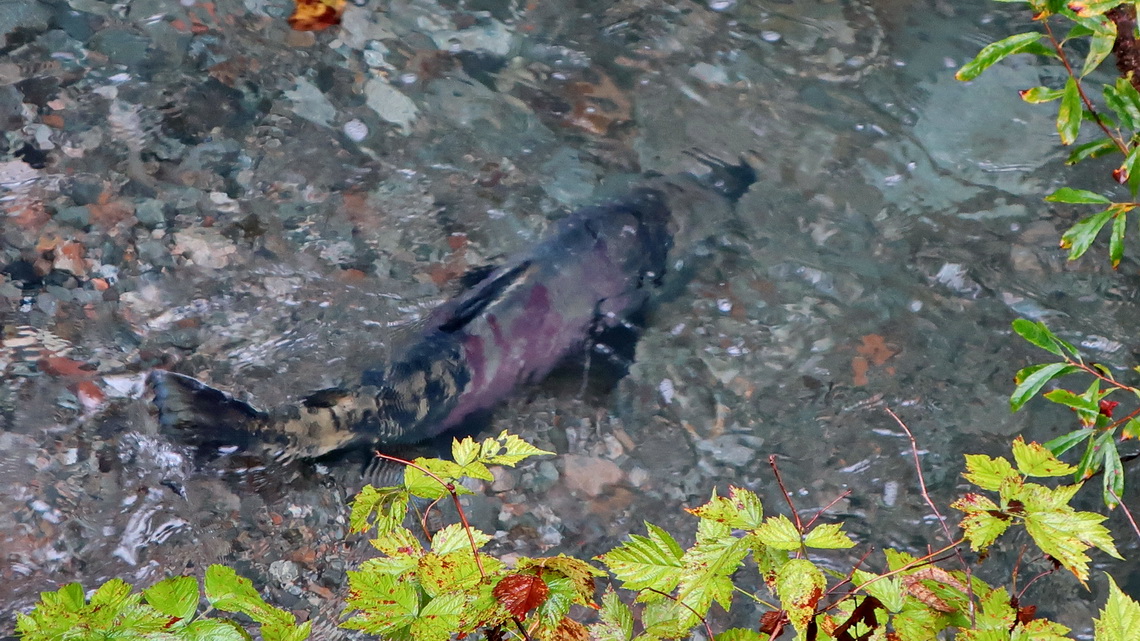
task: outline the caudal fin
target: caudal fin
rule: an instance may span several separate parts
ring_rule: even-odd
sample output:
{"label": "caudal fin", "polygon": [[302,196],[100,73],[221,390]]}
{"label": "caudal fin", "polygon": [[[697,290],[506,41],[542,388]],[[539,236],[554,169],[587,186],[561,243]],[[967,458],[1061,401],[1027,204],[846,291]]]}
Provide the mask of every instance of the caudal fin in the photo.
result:
{"label": "caudal fin", "polygon": [[162,370],[153,370],[148,378],[154,393],[154,402],[158,410],[159,422],[166,433],[180,442],[190,445],[226,448],[248,449],[253,441],[257,429],[268,417],[265,413],[227,394],[191,377]]}

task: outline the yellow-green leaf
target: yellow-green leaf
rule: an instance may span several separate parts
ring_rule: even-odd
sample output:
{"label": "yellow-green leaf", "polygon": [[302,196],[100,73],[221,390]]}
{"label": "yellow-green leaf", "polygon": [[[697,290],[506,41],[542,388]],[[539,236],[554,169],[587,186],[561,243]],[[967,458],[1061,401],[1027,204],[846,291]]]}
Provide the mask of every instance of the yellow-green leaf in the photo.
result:
{"label": "yellow-green leaf", "polygon": [[1050,450],[1038,443],[1026,443],[1022,437],[1018,436],[1012,444],[1012,452],[1019,471],[1025,475],[1035,477],[1046,477],[1061,476],[1072,474],[1076,468],[1057,459]]}
{"label": "yellow-green leaf", "polygon": [[781,569],[777,578],[776,591],[781,603],[797,633],[803,634],[814,615],[816,606],[821,598],[826,587],[826,579],[822,572],[812,563],[805,559],[791,559]]}
{"label": "yellow-green leaf", "polygon": [[1058,112],[1057,128],[1062,144],[1069,145],[1076,141],[1083,117],[1083,113],[1077,81],[1071,76],[1067,81],[1063,91],[1062,97]]}
{"label": "yellow-green leaf", "polygon": [[1095,641],[1132,641],[1140,628],[1140,604],[1121,591],[1114,579],[1107,574],[1109,583],[1109,595],[1104,607],[1100,612],[1100,618],[1094,619]]}
{"label": "yellow-green leaf", "polygon": [[1032,32],[1013,35],[988,45],[981,50],[975,58],[958,70],[955,76],[957,80],[966,81],[973,80],[989,67],[1008,56],[1021,52],[1040,39],[1044,35],[1037,32]]}
{"label": "yellow-green leaf", "polygon": [[825,524],[816,527],[805,536],[803,542],[806,547],[822,549],[843,549],[854,547],[855,543],[851,540],[847,534],[842,531],[842,524]]}
{"label": "yellow-green leaf", "polygon": [[753,532],[759,541],[770,547],[781,550],[798,550],[803,544],[800,533],[793,522],[784,515],[778,515],[766,519],[762,525]]}

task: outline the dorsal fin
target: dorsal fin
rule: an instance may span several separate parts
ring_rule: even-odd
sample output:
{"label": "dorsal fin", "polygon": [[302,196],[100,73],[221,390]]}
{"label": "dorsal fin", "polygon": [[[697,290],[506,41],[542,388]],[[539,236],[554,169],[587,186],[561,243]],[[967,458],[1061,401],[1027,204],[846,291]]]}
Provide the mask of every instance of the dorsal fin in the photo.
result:
{"label": "dorsal fin", "polygon": [[483,312],[487,306],[495,301],[514,284],[519,281],[531,266],[531,260],[526,260],[492,279],[485,279],[479,282],[477,287],[463,297],[455,308],[438,327],[440,331],[447,333],[458,331],[464,327]]}

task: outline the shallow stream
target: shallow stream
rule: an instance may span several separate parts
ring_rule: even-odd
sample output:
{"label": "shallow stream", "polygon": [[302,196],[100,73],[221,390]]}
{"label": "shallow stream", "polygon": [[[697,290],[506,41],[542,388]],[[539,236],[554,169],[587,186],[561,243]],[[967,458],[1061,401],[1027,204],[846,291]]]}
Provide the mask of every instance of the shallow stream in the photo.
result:
{"label": "shallow stream", "polygon": [[[1038,402],[1011,416],[1007,400],[1015,370],[1043,357],[1008,329],[1017,316],[1043,320],[1094,358],[1122,371],[1134,365],[1136,262],[1109,270],[1103,246],[1068,264],[1057,239],[1082,211],[1041,201],[1057,185],[1108,190],[1108,166],[1065,167],[1048,106],[1024,105],[1015,90],[1058,81],[1058,71],[1019,56],[966,85],[952,73],[986,43],[1026,27],[1027,16],[989,0],[760,0],[561,2],[395,0],[348,7],[341,26],[317,33],[289,30],[287,0],[201,1],[0,0],[0,324],[0,632],[43,591],[76,579],[89,587],[116,575],[139,585],[221,560],[249,576],[279,605],[335,622],[347,570],[369,553],[361,537],[346,538],[345,496],[359,483],[354,465],[294,465],[242,474],[240,461],[199,461],[160,436],[140,383],[150,367],[174,368],[270,408],[349,380],[397,350],[424,314],[458,289],[458,276],[536,241],[555,220],[644,174],[700,169],[685,151],[752,160],[760,176],[728,225],[714,226],[698,212],[680,212],[711,241],[692,255],[687,282],[654,309],[630,373],[612,389],[579,396],[576,383],[523,388],[497,414],[494,429],[508,429],[562,456],[505,471],[469,503],[475,526],[501,534],[500,553],[600,553],[648,520],[689,538],[694,524],[682,511],[732,483],[758,491],[770,511],[786,511],[767,460],[773,453],[798,508],[815,511],[850,490],[831,510],[862,544],[921,551],[944,542],[917,488],[909,441],[884,409],[896,410],[917,436],[930,493],[944,506],[958,493],[963,452],[1001,453],[1015,434],[1042,441],[1072,427],[1070,414]],[[1101,598],[1060,575],[1028,598],[1062,622],[1084,630]],[[1122,518],[1113,517],[1125,557],[1137,550]],[[755,622],[753,606],[740,602],[725,621]],[[1140,595],[1140,579],[1112,569],[1126,591]],[[1013,559],[1012,542],[994,552]]]}

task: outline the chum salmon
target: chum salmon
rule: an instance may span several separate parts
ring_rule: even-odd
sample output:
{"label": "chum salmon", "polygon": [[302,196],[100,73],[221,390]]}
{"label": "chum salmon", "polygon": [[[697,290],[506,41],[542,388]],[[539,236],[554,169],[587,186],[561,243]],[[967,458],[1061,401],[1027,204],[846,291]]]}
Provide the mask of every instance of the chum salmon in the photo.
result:
{"label": "chum salmon", "polygon": [[481,275],[472,285],[434,309],[406,348],[383,367],[365,371],[357,385],[316,391],[294,406],[263,411],[191,377],[158,369],[149,374],[162,429],[182,443],[288,457],[313,458],[354,448],[381,448],[414,444],[457,430],[474,417],[485,416],[521,385],[541,380],[566,359],[582,353],[599,334],[622,325],[642,312],[664,280],[677,246],[695,243],[694,222],[724,219],[757,177],[748,162],[732,165],[702,154],[693,154],[709,171],[648,178],[621,197],[575,210],[556,224],[551,234]]}

